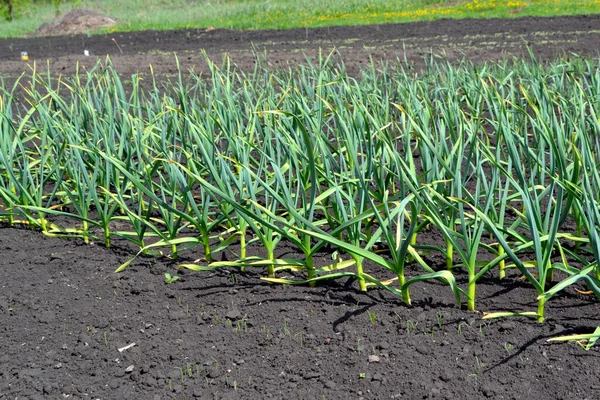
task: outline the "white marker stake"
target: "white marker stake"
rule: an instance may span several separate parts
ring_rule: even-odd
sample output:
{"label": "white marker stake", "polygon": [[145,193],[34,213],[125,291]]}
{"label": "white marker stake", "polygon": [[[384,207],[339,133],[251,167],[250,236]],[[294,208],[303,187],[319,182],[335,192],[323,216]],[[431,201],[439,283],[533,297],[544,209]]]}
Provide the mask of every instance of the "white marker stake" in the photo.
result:
{"label": "white marker stake", "polygon": [[121,353],[130,348],[134,347],[136,344],[137,343],[132,343],[128,345],[118,349],[119,352]]}

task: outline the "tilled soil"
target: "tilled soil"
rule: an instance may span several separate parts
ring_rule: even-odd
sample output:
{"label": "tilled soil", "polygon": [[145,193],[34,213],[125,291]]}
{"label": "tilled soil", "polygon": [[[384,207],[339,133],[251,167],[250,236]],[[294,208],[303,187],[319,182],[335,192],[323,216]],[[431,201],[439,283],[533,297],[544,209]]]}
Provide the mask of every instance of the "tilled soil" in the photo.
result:
{"label": "tilled soil", "polygon": [[[52,239],[30,230],[2,227],[0,237],[2,285],[0,296],[1,345],[0,366],[0,399],[76,398],[106,399],[127,398],[306,399],[475,398],[512,399],[550,398],[555,399],[595,399],[600,397],[598,349],[585,351],[575,344],[547,344],[546,339],[559,335],[590,332],[600,324],[597,301],[572,290],[548,303],[548,320],[541,325],[532,320],[481,320],[481,314],[458,310],[450,290],[440,283],[421,284],[412,288],[413,306],[406,306],[390,293],[374,289],[365,294],[356,293],[351,282],[341,281],[315,288],[269,285],[260,280],[260,271],[240,272],[193,273],[175,269],[176,262],[151,258],[140,258],[123,273],[113,274],[115,268],[130,257],[133,249],[85,245],[76,240]],[[478,283],[478,310],[535,310],[535,291],[514,276],[501,282],[491,276]],[[164,282],[165,272],[181,277],[171,285]],[[281,247],[279,255],[294,256],[292,249]]]}
{"label": "tilled soil", "polygon": [[[481,320],[481,314],[459,310],[448,287],[436,282],[416,285],[412,290],[413,306],[406,306],[388,292],[374,289],[365,294],[357,293],[353,281],[337,281],[314,288],[270,285],[260,280],[262,270],[194,273],[174,269],[177,263],[166,259],[140,257],[124,273],[114,274],[114,269],[133,255],[135,249],[120,241],[111,249],[77,240],[53,239],[27,229],[0,226],[0,331],[0,399],[161,399],[165,398],[272,399],[468,399],[482,398],[503,399],[600,399],[600,354],[597,348],[585,352],[576,343],[548,344],[546,339],[566,334],[591,332],[600,324],[599,301],[571,290],[550,300],[547,307],[548,320],[541,325],[530,319]],[[339,49],[350,71],[357,72],[369,59],[390,60],[405,56],[418,66],[423,51],[444,52],[453,60],[465,55],[476,61],[527,54],[527,43],[540,60],[573,54],[595,56],[599,45],[600,15],[571,18],[446,21],[414,24],[308,30],[235,32],[225,30],[125,33],[107,35],[0,40],[0,74],[9,81],[29,67],[19,60],[20,51],[27,51],[38,66],[49,61],[52,72],[73,73],[76,61],[89,66],[108,53],[120,74],[147,73],[150,62],[158,74],[168,79],[176,71],[172,51],[177,52],[184,67],[202,71],[201,48],[213,59],[227,52],[239,66],[250,70],[255,62],[252,47],[262,52],[275,67],[316,55],[317,49]],[[501,282],[492,273],[478,284],[477,308],[481,311],[535,311],[536,292],[514,274]],[[164,273],[178,274],[182,279],[166,285]],[[299,256],[282,244],[278,256]],[[190,250],[181,261],[192,261],[200,255]],[[84,57],[83,50],[91,51],[92,57]],[[323,264],[329,255],[321,254]]]}
{"label": "tilled soil", "polygon": [[[405,58],[416,65],[421,65],[424,55],[431,53],[442,55],[452,60],[466,56],[475,61],[527,56],[529,49],[538,57],[545,59],[574,54],[585,56],[597,56],[600,42],[600,15],[561,18],[538,18],[443,21],[351,27],[337,27],[313,29],[297,29],[282,31],[237,31],[217,29],[204,29],[118,33],[94,36],[83,35],[0,40],[0,75],[14,77],[29,71],[35,60],[38,69],[46,70],[48,64],[54,73],[74,73],[78,62],[81,68],[93,66],[98,58],[104,60],[107,54],[116,68],[125,76],[135,73],[148,73],[150,63],[156,75],[169,76],[177,72],[174,52],[178,57],[183,71],[193,69],[197,72],[207,71],[202,54],[203,50],[213,61],[219,61],[224,53],[243,69],[252,70],[257,56],[265,56],[272,65],[278,67],[304,61],[306,56],[314,57],[320,49],[326,54],[335,49],[341,53],[350,73],[357,73],[362,66],[374,61],[392,61]],[[29,62],[21,62],[20,55],[23,50],[29,53]],[[85,49],[91,55],[86,58]]]}

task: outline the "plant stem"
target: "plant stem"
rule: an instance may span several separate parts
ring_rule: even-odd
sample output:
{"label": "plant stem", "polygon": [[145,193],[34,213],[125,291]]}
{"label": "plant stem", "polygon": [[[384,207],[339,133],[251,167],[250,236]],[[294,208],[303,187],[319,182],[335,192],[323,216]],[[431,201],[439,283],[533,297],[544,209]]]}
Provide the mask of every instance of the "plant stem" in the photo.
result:
{"label": "plant stem", "polygon": [[538,303],[537,320],[538,323],[543,323],[545,319],[544,315],[545,313],[545,307],[546,299],[542,297],[543,298],[538,299]]}
{"label": "plant stem", "polygon": [[[240,235],[240,257],[241,259],[245,259],[247,255],[246,248],[246,235],[245,230],[241,230],[237,233]],[[239,271],[246,271],[246,266],[242,266]]]}
{"label": "plant stem", "polygon": [[267,251],[267,259],[272,262],[268,265],[267,270],[267,274],[269,278],[273,278],[275,277],[273,261],[274,261],[274,253],[272,245],[269,244],[266,249]]}
{"label": "plant stem", "polygon": [[[309,280],[314,278],[315,277],[314,270],[313,259],[312,255],[310,255],[306,257],[306,266],[308,278]],[[316,282],[312,281],[308,283],[310,287],[315,287],[315,283]]]}
{"label": "plant stem", "polygon": [[356,263],[356,272],[358,277],[359,289],[362,292],[366,292],[367,288],[366,283],[362,275],[363,275],[363,258],[358,256],[353,256],[354,259]]}
{"label": "plant stem", "polygon": [[[506,277],[505,264],[505,260],[503,260],[498,263],[499,268],[499,277],[500,279],[504,279]],[[498,243],[498,256],[500,256],[505,254],[505,250],[504,249],[500,243]]]}
{"label": "plant stem", "polygon": [[402,269],[400,273],[399,271],[397,275],[398,277],[398,281],[401,288],[402,298],[404,303],[408,305],[412,304],[411,303],[411,300],[409,292],[408,287],[404,287],[406,280],[403,269]]}
{"label": "plant stem", "polygon": [[39,213],[39,221],[41,229],[43,232],[47,232],[47,224],[44,213]]}
{"label": "plant stem", "polygon": [[202,224],[199,228],[202,240],[204,256],[208,263],[213,261],[212,255],[212,251],[210,245],[210,241],[208,229],[203,225]]}
{"label": "plant stem", "polygon": [[106,248],[110,248],[110,233],[108,225],[105,225],[104,228],[105,246]]}
{"label": "plant stem", "polygon": [[84,242],[85,244],[89,244],[89,226],[88,222],[84,220],[83,223],[83,236]]}
{"label": "plant stem", "polygon": [[446,266],[447,270],[451,270],[453,265],[453,245],[451,241],[450,240],[446,240],[446,246],[447,244],[446,253]]}
{"label": "plant stem", "polygon": [[468,276],[468,292],[467,307],[468,311],[475,311],[475,303],[476,287],[475,270],[475,266],[473,265],[469,267]]}
{"label": "plant stem", "polygon": [[[307,275],[309,280],[314,278],[314,269],[313,258],[312,254],[308,254],[306,257],[306,263]],[[308,235],[304,235],[303,240],[304,248],[306,249],[310,249],[310,245],[311,237]],[[310,288],[315,286],[315,282],[310,281],[309,284]]]}

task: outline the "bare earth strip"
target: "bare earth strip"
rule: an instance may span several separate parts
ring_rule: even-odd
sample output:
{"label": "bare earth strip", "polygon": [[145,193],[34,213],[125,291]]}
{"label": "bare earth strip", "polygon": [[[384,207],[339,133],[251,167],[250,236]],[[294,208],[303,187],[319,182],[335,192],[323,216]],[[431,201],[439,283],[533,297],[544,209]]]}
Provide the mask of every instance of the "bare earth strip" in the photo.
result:
{"label": "bare earth strip", "polygon": [[[252,68],[256,52],[267,55],[268,61],[275,65],[285,65],[289,62],[303,61],[305,54],[313,57],[320,48],[325,52],[337,49],[343,57],[350,72],[355,72],[372,58],[377,61],[408,57],[411,62],[421,63],[423,53],[432,52],[454,59],[466,56],[472,60],[495,60],[515,56],[526,56],[528,46],[539,58],[553,58],[559,55],[577,54],[596,57],[600,42],[600,15],[558,18],[539,18],[442,21],[355,27],[339,27],[282,31],[237,31],[221,30],[151,31],[88,36],[84,35],[0,40],[0,74],[14,76],[30,69],[26,66],[36,60],[38,67],[45,68],[48,61],[52,70],[58,73],[72,73],[77,62],[88,67],[94,64],[97,57],[104,59],[108,54],[121,74],[146,73],[150,64],[158,74],[169,74],[174,72],[175,65],[173,53],[177,53],[184,70],[193,67],[199,72],[203,67],[201,51],[206,51],[210,58],[218,60],[226,53],[241,67]],[[20,61],[20,51],[27,51],[30,56],[30,63]],[[84,56],[85,49],[90,53],[89,57]]]}

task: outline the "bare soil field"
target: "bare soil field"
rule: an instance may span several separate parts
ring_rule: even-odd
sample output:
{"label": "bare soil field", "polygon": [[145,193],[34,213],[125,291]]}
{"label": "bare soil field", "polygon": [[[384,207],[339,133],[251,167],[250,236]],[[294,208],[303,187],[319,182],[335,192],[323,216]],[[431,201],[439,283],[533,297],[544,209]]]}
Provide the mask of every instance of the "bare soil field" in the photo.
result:
{"label": "bare soil field", "polygon": [[[269,285],[259,279],[259,271],[224,270],[210,273],[175,271],[176,264],[198,258],[194,251],[185,252],[177,263],[167,259],[140,257],[120,275],[112,272],[137,250],[124,241],[109,249],[77,240],[52,239],[30,229],[0,226],[0,399],[191,399],[532,399],[600,399],[600,349],[585,351],[575,343],[549,344],[546,339],[567,334],[592,332],[600,323],[598,300],[570,290],[548,302],[546,323],[538,324],[532,319],[481,320],[481,314],[457,309],[451,290],[436,281],[414,285],[412,307],[389,293],[375,289],[360,294],[352,280],[327,283],[314,288]],[[349,72],[357,74],[366,63],[406,58],[417,67],[422,64],[423,55],[432,52],[454,60],[466,57],[474,61],[497,60],[514,56],[527,56],[528,46],[540,61],[575,54],[596,57],[600,42],[600,15],[574,17],[422,22],[413,24],[249,32],[214,30],[123,33],[0,40],[0,76],[9,83],[35,65],[56,74],[73,74],[76,63],[89,68],[108,55],[121,75],[148,74],[150,63],[158,77],[169,80],[177,71],[173,53],[177,54],[184,70],[204,71],[203,51],[216,61],[226,54],[243,69],[252,70],[258,51],[275,67],[287,67],[323,51],[339,50]],[[478,284],[479,311],[506,311],[506,304],[535,310],[536,291],[514,274],[501,281],[492,273]],[[178,274],[182,279],[166,285],[164,273]],[[281,245],[278,256],[294,257],[293,250]],[[21,62],[20,51],[28,51],[30,60]],[[429,263],[443,265],[445,261],[432,259]],[[261,248],[254,248],[248,253],[260,254]],[[324,264],[329,254],[320,254]]]}
{"label": "bare soil field", "polygon": [[[251,70],[257,54],[264,55],[273,66],[282,67],[304,60],[306,56],[313,56],[321,49],[324,53],[337,49],[343,57],[349,72],[355,73],[372,59],[376,62],[408,58],[413,64],[420,65],[424,54],[433,53],[452,59],[467,57],[473,61],[494,60],[515,56],[527,56],[528,48],[541,59],[567,55],[597,56],[600,39],[600,15],[562,18],[528,18],[505,20],[445,20],[405,24],[289,30],[285,31],[235,31],[216,29],[115,33],[95,36],[79,35],[0,40],[0,75],[13,77],[29,70],[35,60],[38,68],[45,70],[48,64],[54,73],[74,73],[77,63],[84,68],[95,64],[98,56],[103,59],[108,55],[119,72],[126,76],[135,73],[148,73],[150,64],[158,75],[168,76],[176,72],[174,53],[176,53],[184,71],[193,68],[197,73],[205,69],[201,52],[205,51],[210,58],[217,61],[226,53],[241,68]],[[23,50],[29,53],[29,62],[22,62],[19,55]],[[86,49],[91,56],[83,55]]]}

